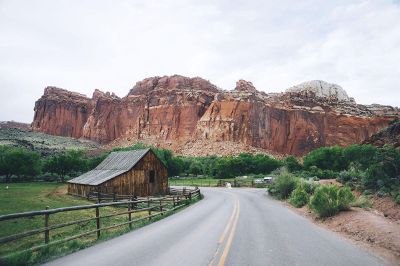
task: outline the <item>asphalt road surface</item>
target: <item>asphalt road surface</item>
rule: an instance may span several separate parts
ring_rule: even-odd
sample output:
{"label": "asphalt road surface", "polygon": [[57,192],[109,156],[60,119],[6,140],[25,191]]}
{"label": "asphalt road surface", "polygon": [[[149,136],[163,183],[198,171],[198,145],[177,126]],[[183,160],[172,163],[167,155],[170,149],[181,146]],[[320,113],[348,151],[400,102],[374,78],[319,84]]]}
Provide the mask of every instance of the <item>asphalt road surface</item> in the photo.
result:
{"label": "asphalt road surface", "polygon": [[361,249],[339,235],[319,227],[269,197],[263,189],[250,189],[202,188],[205,199],[167,218],[126,234],[50,262],[49,265],[110,265],[114,266],[121,265],[241,265],[341,265],[386,265],[382,260]]}

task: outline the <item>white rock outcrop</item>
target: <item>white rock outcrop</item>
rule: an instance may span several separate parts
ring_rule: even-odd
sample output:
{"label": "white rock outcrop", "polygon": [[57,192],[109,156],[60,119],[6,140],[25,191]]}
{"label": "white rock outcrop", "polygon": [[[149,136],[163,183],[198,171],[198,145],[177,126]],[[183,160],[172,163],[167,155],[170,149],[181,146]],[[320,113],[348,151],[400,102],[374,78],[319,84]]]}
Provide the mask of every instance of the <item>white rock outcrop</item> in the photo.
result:
{"label": "white rock outcrop", "polygon": [[316,97],[327,98],[337,98],[338,101],[344,101],[349,102],[351,100],[344,89],[340,86],[336,84],[329,83],[321,80],[314,80],[305,82],[287,89],[286,92],[297,93],[305,93],[309,92],[314,93]]}

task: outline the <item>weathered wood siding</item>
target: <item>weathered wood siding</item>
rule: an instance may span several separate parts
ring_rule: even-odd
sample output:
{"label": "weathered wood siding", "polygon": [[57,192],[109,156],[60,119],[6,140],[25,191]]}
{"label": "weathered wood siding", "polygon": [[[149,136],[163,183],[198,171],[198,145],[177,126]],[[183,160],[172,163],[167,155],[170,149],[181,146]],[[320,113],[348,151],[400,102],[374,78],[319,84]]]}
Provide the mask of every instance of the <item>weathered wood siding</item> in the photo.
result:
{"label": "weathered wood siding", "polygon": [[[131,170],[125,173],[103,183],[97,186],[85,185],[69,183],[68,188],[68,193],[74,195],[86,197],[91,190],[93,190],[105,193],[114,193],[122,195],[149,196],[159,194],[166,194],[168,187],[168,176],[167,169],[158,157],[150,150]],[[153,183],[150,183],[150,171],[155,171],[155,179]]]}
{"label": "weathered wood siding", "polygon": [[96,186],[87,185],[79,184],[68,183],[68,194],[73,195],[81,196],[86,198],[90,191],[96,190]]}

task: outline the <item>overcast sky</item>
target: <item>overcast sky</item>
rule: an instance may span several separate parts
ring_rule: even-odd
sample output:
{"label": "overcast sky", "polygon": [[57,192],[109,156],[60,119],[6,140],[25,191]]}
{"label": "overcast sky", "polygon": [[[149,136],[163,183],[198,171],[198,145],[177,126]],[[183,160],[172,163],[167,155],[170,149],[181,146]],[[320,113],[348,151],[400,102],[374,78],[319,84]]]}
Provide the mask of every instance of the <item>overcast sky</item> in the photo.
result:
{"label": "overcast sky", "polygon": [[291,86],[308,80],[319,79],[339,84],[360,104],[377,103],[400,106],[400,6],[398,1],[391,0],[351,1],[295,1],[238,1],[234,0],[218,1],[108,1],[56,0],[40,1],[0,0],[0,120],[32,122],[34,103],[42,94],[45,86],[55,86],[91,95],[95,88],[114,92],[119,96],[125,96],[136,82],[146,77],[177,74],[202,77],[224,89],[233,89],[237,80],[242,78],[253,82],[256,88],[268,92],[280,92]]}

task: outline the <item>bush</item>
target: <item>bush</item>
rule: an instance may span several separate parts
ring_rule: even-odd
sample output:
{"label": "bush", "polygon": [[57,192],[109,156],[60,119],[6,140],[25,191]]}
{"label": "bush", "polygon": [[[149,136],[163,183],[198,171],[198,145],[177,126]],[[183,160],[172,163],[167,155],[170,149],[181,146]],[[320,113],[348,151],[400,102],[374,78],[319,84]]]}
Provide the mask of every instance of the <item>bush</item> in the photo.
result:
{"label": "bush", "polygon": [[310,195],[314,193],[315,188],[319,186],[319,183],[314,181],[313,179],[309,180],[307,180],[301,179],[300,182],[299,186],[307,193]]}
{"label": "bush", "polygon": [[298,186],[291,194],[290,198],[290,202],[294,207],[298,208],[302,207],[308,203],[309,197],[309,196],[305,190],[300,186]]}
{"label": "bush", "polygon": [[355,198],[351,191],[349,187],[346,187],[339,189],[337,199],[338,197],[338,206],[339,210],[348,210],[350,209],[350,205],[353,201],[354,203]]}
{"label": "bush", "polygon": [[400,194],[398,195],[397,196],[395,200],[397,204],[400,204]]}
{"label": "bush", "polygon": [[271,190],[270,189],[271,194],[275,194],[279,197],[285,199],[289,197],[289,196],[296,187],[297,182],[296,178],[292,175],[288,173],[283,173],[279,175],[278,175],[273,184]]}
{"label": "bush", "polygon": [[350,204],[350,206],[355,207],[363,208],[364,209],[371,208],[372,206],[372,204],[368,197],[364,195],[362,195]]}
{"label": "bush", "polygon": [[310,199],[310,208],[315,212],[321,217],[327,217],[335,215],[339,211],[338,204],[338,194],[339,188],[335,185],[329,185],[327,186],[321,186],[317,187],[313,195]]}

